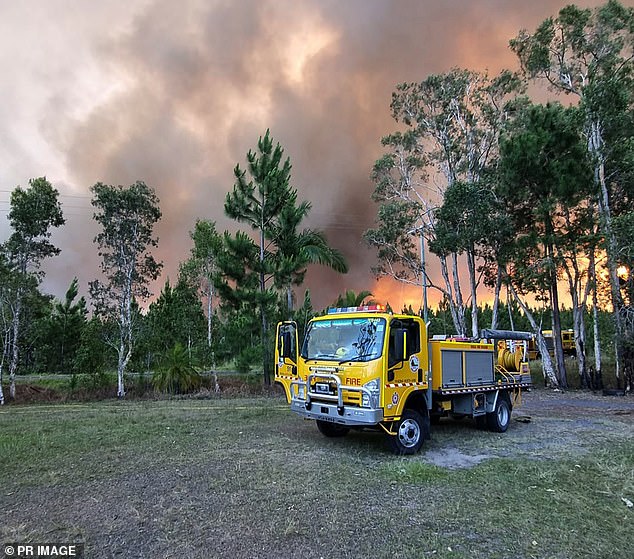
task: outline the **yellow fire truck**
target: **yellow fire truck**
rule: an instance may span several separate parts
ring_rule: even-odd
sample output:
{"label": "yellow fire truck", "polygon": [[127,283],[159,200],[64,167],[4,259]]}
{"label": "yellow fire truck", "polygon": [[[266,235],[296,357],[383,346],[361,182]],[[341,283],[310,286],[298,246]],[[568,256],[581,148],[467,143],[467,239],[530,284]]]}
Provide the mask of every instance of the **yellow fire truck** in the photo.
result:
{"label": "yellow fire truck", "polygon": [[374,428],[383,431],[392,450],[398,454],[416,454],[430,434],[430,425],[446,415],[458,419],[468,417],[496,432],[505,432],[509,425],[512,408],[521,402],[521,390],[532,385],[526,354],[526,344],[512,341],[529,339],[530,334],[502,331],[482,331],[483,338],[472,340],[438,337],[428,339],[426,325],[420,317],[388,313],[381,305],[329,309],[329,314],[310,320],[300,349],[297,328],[295,322],[282,322],[277,325],[275,357],[275,381],[283,387],[292,411],[309,420],[315,420],[319,431],[327,437],[342,437],[352,429]]}

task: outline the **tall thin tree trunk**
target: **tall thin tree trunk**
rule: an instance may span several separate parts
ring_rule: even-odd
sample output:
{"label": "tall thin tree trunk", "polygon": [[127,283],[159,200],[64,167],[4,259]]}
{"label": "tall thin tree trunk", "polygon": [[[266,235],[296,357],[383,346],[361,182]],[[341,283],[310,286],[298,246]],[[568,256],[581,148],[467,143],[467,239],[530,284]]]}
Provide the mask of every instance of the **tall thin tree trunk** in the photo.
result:
{"label": "tall thin tree trunk", "polygon": [[213,287],[210,281],[207,280],[207,333],[207,340],[208,348],[211,348],[212,344],[212,311]]}
{"label": "tall thin tree trunk", "polygon": [[15,400],[16,395],[15,377],[19,361],[19,337],[22,303],[22,288],[18,288],[16,295],[15,312],[13,317],[12,332],[12,355],[9,367],[9,395],[10,399]]}
{"label": "tall thin tree trunk", "polygon": [[502,274],[500,268],[498,264],[494,294],[494,298],[492,312],[491,329],[497,329],[498,325],[498,316],[499,308],[500,296],[502,281]]}
{"label": "tall thin tree trunk", "polygon": [[590,253],[589,271],[590,275],[589,281],[592,283],[592,299],[593,321],[594,352],[595,360],[595,365],[594,386],[598,389],[603,389],[602,372],[602,352],[600,339],[598,301],[596,275],[596,267],[595,252],[594,248]]}
{"label": "tall thin tree trunk", "polygon": [[468,268],[471,293],[471,308],[472,314],[471,318],[472,328],[472,337],[476,338],[479,334],[478,316],[477,295],[476,269],[475,262],[475,256],[473,250],[469,250],[466,255],[467,257]]}
{"label": "tall thin tree trunk", "polygon": [[120,335],[120,339],[118,351],[118,357],[117,378],[118,382],[117,389],[117,396],[121,399],[125,397],[124,378],[124,373],[126,362],[126,357],[125,338],[123,330]]}
{"label": "tall thin tree trunk", "polygon": [[573,328],[575,347],[580,385],[581,388],[588,388],[591,384],[587,374],[585,348],[585,327],[584,316],[585,306],[580,301],[578,286],[579,276],[577,269],[575,265],[575,278],[573,278],[567,265],[565,270],[569,286],[569,292],[571,297],[573,318]]}
{"label": "tall thin tree trunk", "polygon": [[[553,344],[557,370],[559,378],[559,383],[562,388],[568,388],[566,368],[564,357],[561,330],[561,321],[559,305],[559,299],[557,282],[551,285],[552,326],[553,334]],[[554,272],[555,279],[557,275],[556,272]]]}
{"label": "tall thin tree trunk", "polygon": [[458,272],[459,267],[458,264],[458,257],[457,253],[452,253],[452,274],[454,286],[454,291],[456,303],[456,308],[458,320],[458,330],[457,334],[460,336],[466,336],[465,309],[463,300]]}
{"label": "tall thin tree trunk", "polygon": [[510,326],[512,331],[515,331],[515,328],[513,316],[511,301],[509,286],[507,284],[507,308],[509,316]]}
{"label": "tall thin tree trunk", "polygon": [[508,288],[519,305],[527,318],[528,319],[535,334],[538,348],[542,357],[542,364],[544,376],[554,388],[559,388],[559,382],[553,366],[553,363],[551,358],[543,335],[540,327],[525,303],[523,302],[515,291],[513,287],[507,284]]}
{"label": "tall thin tree trunk", "polygon": [[[213,290],[212,282],[207,279],[207,344],[209,349],[211,350],[212,344],[212,332]],[[214,392],[216,393],[220,392],[220,387],[217,372],[214,370],[215,360],[212,355],[211,362],[211,369],[214,381]]]}
{"label": "tall thin tree trunk", "polygon": [[125,397],[124,376],[125,371],[132,354],[132,321],[131,316],[132,294],[131,282],[132,272],[128,270],[128,277],[120,312],[120,337],[118,353],[118,371],[117,369],[118,383],[117,396],[121,399]]}
{"label": "tall thin tree trunk", "polygon": [[[588,266],[586,286],[582,289],[582,274],[579,268],[576,249],[572,255],[570,266],[567,263],[564,267],[569,286],[569,292],[571,296],[573,316],[573,324],[575,347],[581,388],[593,388],[594,384],[588,370],[586,348],[586,334],[585,315],[589,293],[592,285],[590,268]],[[574,274],[571,273],[571,265]]]}
{"label": "tall thin tree trunk", "polygon": [[573,308],[575,347],[580,379],[580,384],[582,388],[593,388],[592,379],[588,376],[586,349],[585,316],[584,318],[585,307]]}
{"label": "tall thin tree trunk", "polygon": [[265,240],[264,223],[260,230],[260,264],[261,268],[260,273],[260,286],[261,300],[260,305],[261,327],[261,340],[263,351],[263,375],[265,385],[269,386],[271,383],[271,379],[269,367],[269,356],[267,340],[268,327],[266,313],[264,307],[265,281],[264,264],[264,254]]}
{"label": "tall thin tree trunk", "polygon": [[8,349],[8,343],[10,334],[7,330],[5,333],[5,338],[3,342],[2,354],[0,358],[0,406],[5,404],[3,385],[3,381],[4,365]]}
{"label": "tall thin tree trunk", "polygon": [[617,263],[616,258],[618,250],[617,240],[612,227],[611,213],[608,188],[605,177],[605,158],[603,154],[603,132],[601,123],[594,119],[590,124],[590,130],[588,142],[588,149],[595,159],[595,181],[599,187],[598,205],[600,217],[600,223],[606,243],[606,253],[615,328],[615,371],[618,389],[622,387],[623,353],[624,330],[622,322],[621,311],[623,304],[617,271]]}

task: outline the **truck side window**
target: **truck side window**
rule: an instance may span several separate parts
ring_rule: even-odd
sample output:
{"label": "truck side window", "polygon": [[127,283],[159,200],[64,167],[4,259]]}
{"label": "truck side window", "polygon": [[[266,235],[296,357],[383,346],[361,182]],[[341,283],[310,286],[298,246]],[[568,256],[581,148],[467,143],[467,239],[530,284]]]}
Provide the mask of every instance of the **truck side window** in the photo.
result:
{"label": "truck side window", "polygon": [[403,360],[401,356],[396,355],[395,340],[396,335],[396,331],[393,327],[390,331],[389,343],[388,348],[388,368],[394,367],[398,363]]}
{"label": "truck side window", "polygon": [[405,329],[407,333],[406,359],[415,353],[419,353],[421,349],[420,330],[420,326],[418,322],[414,320],[407,320],[400,320],[392,322],[392,327],[390,331],[390,336],[388,350],[388,369],[403,361],[402,355],[396,355],[396,353],[394,341],[396,329],[399,328]]}
{"label": "truck side window", "polygon": [[283,347],[283,339],[285,338],[290,344],[290,353],[294,355],[296,351],[295,342],[295,329],[291,326],[283,325],[280,329],[280,335],[277,342],[278,344],[278,351],[281,355]]}

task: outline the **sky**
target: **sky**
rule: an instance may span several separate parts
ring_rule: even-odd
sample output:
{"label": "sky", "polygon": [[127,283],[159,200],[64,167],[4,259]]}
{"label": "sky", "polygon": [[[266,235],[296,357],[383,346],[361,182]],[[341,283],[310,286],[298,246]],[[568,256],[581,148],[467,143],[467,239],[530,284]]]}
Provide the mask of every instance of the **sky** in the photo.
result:
{"label": "sky", "polygon": [[[198,218],[214,220],[219,230],[236,230],[236,224],[223,215],[224,197],[234,184],[233,171],[268,128],[292,162],[292,185],[313,208],[304,225],[324,231],[331,245],[344,252],[351,270],[346,276],[311,266],[304,288],[310,288],[314,307],[323,309],[347,289],[373,291],[375,298],[399,308],[404,303],[420,307],[420,290],[373,277],[374,252],[362,243],[363,232],[374,225],[377,210],[370,197],[375,187],[369,177],[374,161],[382,154],[381,137],[398,128],[390,113],[391,95],[398,83],[422,81],[426,76],[459,67],[496,74],[503,68],[517,69],[517,60],[507,44],[523,28],[530,30],[570,2],[551,0],[180,0],[110,0],[101,3],[82,0],[26,0],[0,4],[0,243],[10,235],[7,217],[11,190],[35,177],[46,176],[59,192],[67,223],[51,237],[63,252],[46,263],[42,290],[61,298],[76,275],[83,291],[100,274],[89,188],[97,182],[128,185],[140,179],[153,188],[160,199],[163,216],[156,229],[160,244],[154,255],[164,263],[163,275],[152,289],[157,294],[168,277],[175,283],[180,262],[187,258],[192,245],[189,234]],[[601,2],[578,1],[579,7],[595,6]],[[428,257],[431,275],[436,274],[434,262]],[[431,292],[430,303],[440,298]]]}

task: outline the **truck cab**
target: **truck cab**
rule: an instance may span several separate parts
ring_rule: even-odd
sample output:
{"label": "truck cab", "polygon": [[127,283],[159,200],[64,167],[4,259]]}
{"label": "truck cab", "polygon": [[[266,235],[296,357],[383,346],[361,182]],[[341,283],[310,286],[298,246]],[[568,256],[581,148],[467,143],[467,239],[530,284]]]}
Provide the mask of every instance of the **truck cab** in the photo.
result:
{"label": "truck cab", "polygon": [[415,421],[404,422],[401,439],[407,445],[398,451],[418,450],[429,433],[429,418],[425,392],[429,387],[429,365],[426,329],[421,317],[390,314],[380,305],[329,309],[328,315],[315,318],[309,322],[301,348],[298,342],[296,325],[291,322],[279,323],[277,329],[275,381],[282,386],[292,410],[304,418],[316,420],[319,430],[327,436],[343,436],[352,428],[379,428],[388,432],[402,422],[405,403],[414,393],[418,394]]}

